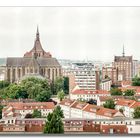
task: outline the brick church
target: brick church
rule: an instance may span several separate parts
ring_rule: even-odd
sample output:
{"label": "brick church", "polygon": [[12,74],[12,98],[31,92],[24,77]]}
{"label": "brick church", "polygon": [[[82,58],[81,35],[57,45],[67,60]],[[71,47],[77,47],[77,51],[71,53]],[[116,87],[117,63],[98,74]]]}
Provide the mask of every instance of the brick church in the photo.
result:
{"label": "brick church", "polygon": [[61,67],[59,63],[56,58],[53,58],[51,54],[43,49],[40,41],[40,37],[38,27],[37,28],[36,38],[35,40],[33,48],[28,52],[25,53],[23,57],[10,57],[3,59],[1,57],[0,62],[0,80],[7,80],[11,82],[11,83],[16,82],[18,82],[23,79],[27,77],[33,77],[46,78],[51,81],[55,80],[55,78],[61,76]]}

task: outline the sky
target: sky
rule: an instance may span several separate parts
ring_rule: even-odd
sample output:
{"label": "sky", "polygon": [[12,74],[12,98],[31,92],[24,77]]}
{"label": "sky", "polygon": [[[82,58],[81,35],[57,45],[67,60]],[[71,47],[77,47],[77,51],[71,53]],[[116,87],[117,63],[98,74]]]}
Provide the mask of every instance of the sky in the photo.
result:
{"label": "sky", "polygon": [[54,58],[61,59],[97,60],[104,61],[113,61],[115,55],[122,55],[123,45],[124,43],[125,53],[127,55],[133,55],[134,59],[140,60],[140,7],[0,7],[0,57],[22,57],[25,52],[29,51],[33,48],[36,32],[37,25],[39,26],[40,38],[42,46],[44,50],[51,53]]}

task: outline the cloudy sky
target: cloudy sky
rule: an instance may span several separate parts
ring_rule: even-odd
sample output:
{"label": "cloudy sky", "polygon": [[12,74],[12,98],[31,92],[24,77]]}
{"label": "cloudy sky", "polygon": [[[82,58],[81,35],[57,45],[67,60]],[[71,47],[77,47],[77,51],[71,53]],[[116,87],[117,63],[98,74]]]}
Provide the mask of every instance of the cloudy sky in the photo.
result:
{"label": "cloudy sky", "polygon": [[54,57],[64,59],[98,60],[107,61],[112,61],[115,55],[121,55],[122,53],[123,45],[124,43],[126,55],[133,55],[134,59],[140,60],[140,7],[0,7],[0,57],[18,57],[23,56],[26,51],[30,51],[32,48],[34,43],[37,24],[39,27],[40,36],[42,45],[45,50],[50,52]]}

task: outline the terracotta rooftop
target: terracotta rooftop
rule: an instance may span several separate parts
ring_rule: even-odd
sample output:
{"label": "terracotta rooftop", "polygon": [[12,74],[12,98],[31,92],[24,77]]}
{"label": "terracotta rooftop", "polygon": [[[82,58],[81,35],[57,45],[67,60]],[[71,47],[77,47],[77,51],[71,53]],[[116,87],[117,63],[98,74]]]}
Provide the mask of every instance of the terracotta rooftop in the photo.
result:
{"label": "terracotta rooftop", "polygon": [[132,108],[140,107],[140,102],[136,102],[131,106],[129,107]]}
{"label": "terracotta rooftop", "polygon": [[129,107],[133,105],[136,101],[132,100],[125,99],[121,99],[117,101],[116,104],[122,106],[129,106]]}
{"label": "terracotta rooftop", "polygon": [[80,110],[84,109],[84,107],[88,105],[88,103],[82,102],[74,102],[71,107],[72,108],[73,108],[82,109]]}
{"label": "terracotta rooftop", "polygon": [[105,101],[109,99],[112,99],[112,97],[108,96],[100,96],[99,99],[101,101]]}
{"label": "terracotta rooftop", "polygon": [[31,109],[31,110],[36,109],[54,109],[55,106],[53,102],[32,102],[28,103],[18,102],[9,102],[9,105],[7,106],[12,106],[14,109],[19,110],[24,110],[22,109],[26,110]]}
{"label": "terracotta rooftop", "polygon": [[76,101],[68,99],[66,99],[62,100],[59,104],[61,105],[70,106]]}
{"label": "terracotta rooftop", "polygon": [[100,110],[98,110],[96,114],[99,115],[108,117],[112,117],[110,118],[114,117],[114,115],[118,112],[120,112],[118,110],[105,108],[100,108]]}
{"label": "terracotta rooftop", "polygon": [[101,109],[99,108],[103,108],[102,107],[94,105],[89,104],[89,105],[84,108],[83,111],[94,113],[95,113],[99,110]]}
{"label": "terracotta rooftop", "polygon": [[105,101],[109,99],[114,99],[116,101],[122,99],[124,99],[124,96],[101,96],[99,97],[100,101]]}

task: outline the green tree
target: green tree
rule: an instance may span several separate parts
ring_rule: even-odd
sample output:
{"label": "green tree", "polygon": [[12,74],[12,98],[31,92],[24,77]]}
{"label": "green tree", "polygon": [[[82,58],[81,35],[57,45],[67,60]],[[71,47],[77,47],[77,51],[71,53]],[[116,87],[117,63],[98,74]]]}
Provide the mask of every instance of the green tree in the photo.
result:
{"label": "green tree", "polygon": [[27,91],[28,96],[29,94],[28,98],[34,99],[38,101],[47,101],[51,96],[51,90],[50,85],[49,85],[47,80],[31,77],[30,78],[24,79],[21,83],[22,87],[23,85]]}
{"label": "green tree", "polygon": [[65,94],[69,94],[69,77],[63,77],[64,79],[64,89],[63,89]]}
{"label": "green tree", "polygon": [[10,84],[8,88],[7,89],[7,93],[8,97],[13,99],[24,98],[28,98],[28,95],[26,89],[22,86],[15,84]]}
{"label": "green tree", "polygon": [[139,106],[135,108],[133,114],[133,118],[140,118],[140,107]]}
{"label": "green tree", "polygon": [[37,95],[35,99],[37,101],[41,102],[45,102],[49,100],[51,96],[51,91],[50,90],[46,91],[48,90],[44,90],[39,93]]}
{"label": "green tree", "polygon": [[129,89],[125,91],[124,92],[124,96],[134,96],[136,92],[133,90]]}
{"label": "green tree", "polygon": [[33,111],[32,117],[35,118],[41,118],[42,116],[41,115],[41,111],[40,111],[36,109]]}
{"label": "green tree", "polygon": [[63,77],[57,77],[54,82],[53,81],[51,88],[52,86],[52,93],[56,95],[58,92],[64,89],[64,81]]}
{"label": "green tree", "polygon": [[60,106],[57,106],[54,110],[54,111],[59,117],[64,118],[64,115],[62,110]]}
{"label": "green tree", "polygon": [[63,98],[64,99],[65,94],[63,90],[62,90],[58,92],[57,97],[61,102]]}
{"label": "green tree", "polygon": [[2,111],[3,107],[4,106],[0,105],[0,119],[2,119]]}
{"label": "green tree", "polygon": [[136,76],[132,79],[132,85],[135,86],[140,86],[140,77]]}
{"label": "green tree", "polygon": [[6,81],[0,81],[0,89],[7,87],[10,85],[10,82]]}
{"label": "green tree", "polygon": [[113,109],[115,109],[115,105],[114,100],[110,99],[106,100],[106,102],[102,105],[106,108]]}
{"label": "green tree", "polygon": [[3,99],[7,99],[8,97],[7,90],[8,92],[7,88],[2,88],[4,89],[0,89],[0,97]]}
{"label": "green tree", "polygon": [[110,91],[112,96],[121,96],[122,94],[122,93],[121,89],[115,88],[111,88],[111,90]]}
{"label": "green tree", "polygon": [[47,117],[46,123],[44,129],[44,133],[53,133],[51,134],[58,133],[56,134],[60,133],[64,133],[64,127],[62,119],[64,117],[63,112],[60,107],[61,106],[57,106],[52,113],[49,113]]}

